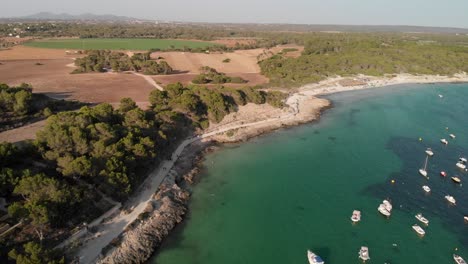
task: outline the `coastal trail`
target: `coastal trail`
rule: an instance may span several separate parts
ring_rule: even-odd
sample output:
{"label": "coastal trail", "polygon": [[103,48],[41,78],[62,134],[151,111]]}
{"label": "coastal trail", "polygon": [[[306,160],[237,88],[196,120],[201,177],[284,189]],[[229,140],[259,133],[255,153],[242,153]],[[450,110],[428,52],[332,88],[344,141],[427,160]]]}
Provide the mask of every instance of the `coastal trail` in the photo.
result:
{"label": "coastal trail", "polygon": [[[172,154],[171,159],[165,161],[149,175],[143,184],[141,190],[131,199],[127,203],[126,207],[131,209],[130,213],[121,212],[98,226],[98,232],[91,237],[87,237],[82,241],[82,245],[78,250],[76,256],[80,258],[80,263],[92,263],[100,256],[103,248],[110,244],[112,240],[124,232],[125,228],[134,221],[143,212],[147,205],[152,200],[160,185],[172,168],[186,146],[200,140],[205,139],[230,131],[244,128],[265,127],[270,125],[278,127],[282,123],[291,124],[295,122],[300,123],[313,120],[309,116],[314,107],[319,109],[328,106],[328,101],[316,98],[314,96],[338,92],[374,88],[389,85],[408,83],[428,83],[432,82],[467,81],[468,77],[466,74],[460,74],[452,77],[400,75],[390,78],[388,77],[380,78],[368,76],[357,76],[358,79],[362,79],[365,84],[345,86],[337,82],[346,78],[340,77],[334,78],[318,83],[301,87],[298,92],[290,96],[287,100],[287,105],[289,105],[289,111],[285,112],[279,116],[249,123],[233,125],[233,124],[220,127],[197,137],[188,138],[183,141]],[[322,105],[315,100],[322,100]]]}
{"label": "coastal trail", "polygon": [[159,167],[154,170],[146,179],[137,195],[129,200],[126,205],[127,208],[131,208],[131,212],[127,213],[123,211],[99,225],[96,234],[90,234],[82,240],[83,245],[78,250],[76,255],[79,259],[79,263],[93,263],[100,257],[102,249],[111,243],[111,241],[120,235],[128,225],[135,221],[140,214],[143,213],[148,203],[153,200],[153,196],[157,191],[160,185],[168,174],[183,151],[187,146],[195,142],[223,133],[233,130],[242,128],[260,126],[270,123],[284,121],[293,118],[299,112],[296,102],[296,107],[291,107],[291,111],[282,116],[245,124],[234,125],[218,128],[212,131],[196,137],[190,137],[184,140],[171,155],[171,159],[162,162]]}

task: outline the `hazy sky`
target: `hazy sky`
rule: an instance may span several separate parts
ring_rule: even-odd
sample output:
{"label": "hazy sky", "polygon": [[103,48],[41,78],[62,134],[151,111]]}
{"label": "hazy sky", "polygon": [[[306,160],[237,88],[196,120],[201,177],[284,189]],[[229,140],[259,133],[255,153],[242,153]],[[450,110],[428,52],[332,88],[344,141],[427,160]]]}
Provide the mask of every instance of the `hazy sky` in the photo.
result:
{"label": "hazy sky", "polygon": [[468,0],[229,0],[89,0],[2,0],[0,11],[0,17],[22,16],[44,11],[58,13],[64,12],[72,14],[88,13],[101,14],[112,14],[151,19],[181,21],[206,22],[238,22],[271,23],[331,24],[393,25],[447,26],[468,28]]}

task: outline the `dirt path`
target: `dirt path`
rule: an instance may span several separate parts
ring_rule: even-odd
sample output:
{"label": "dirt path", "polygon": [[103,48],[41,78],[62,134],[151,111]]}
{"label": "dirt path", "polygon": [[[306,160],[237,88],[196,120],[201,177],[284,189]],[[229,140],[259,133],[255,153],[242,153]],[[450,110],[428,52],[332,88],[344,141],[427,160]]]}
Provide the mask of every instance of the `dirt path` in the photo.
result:
{"label": "dirt path", "polygon": [[152,78],[150,76],[141,74],[136,72],[131,72],[135,75],[141,77],[157,89],[161,91],[165,90],[164,89],[163,87],[156,83],[156,81]]}
{"label": "dirt path", "polygon": [[0,142],[9,142],[13,143],[29,139],[35,139],[36,134],[39,130],[45,126],[46,120],[42,120],[28,125],[13,129],[5,131],[0,133]]}
{"label": "dirt path", "polygon": [[191,143],[233,130],[248,127],[262,126],[269,123],[285,121],[295,117],[298,113],[298,108],[293,106],[288,114],[278,117],[250,123],[222,127],[197,137],[188,138],[181,143],[173,153],[170,160],[165,161],[156,169],[151,173],[142,185],[144,190],[139,191],[137,196],[129,200],[127,207],[134,209],[130,213],[126,214],[122,212],[99,227],[98,237],[88,238],[88,240],[83,241],[83,245],[79,250],[77,254],[81,263],[92,263],[99,257],[101,250],[111,242],[115,238],[124,231],[127,225],[133,222],[144,210],[149,202],[153,199],[152,197],[156,192],[164,179],[168,174],[183,151]]}

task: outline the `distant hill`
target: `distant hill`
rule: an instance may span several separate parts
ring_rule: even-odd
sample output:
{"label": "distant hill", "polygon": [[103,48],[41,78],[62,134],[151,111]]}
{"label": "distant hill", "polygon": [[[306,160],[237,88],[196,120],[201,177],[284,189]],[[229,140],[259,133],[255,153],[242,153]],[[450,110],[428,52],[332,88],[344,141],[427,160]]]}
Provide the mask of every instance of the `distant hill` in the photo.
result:
{"label": "distant hill", "polygon": [[153,22],[157,22],[169,25],[218,27],[237,30],[241,29],[257,31],[274,31],[297,32],[389,32],[418,33],[429,33],[468,34],[468,28],[442,27],[412,26],[410,25],[343,25],[321,24],[299,24],[259,23],[218,23],[186,22],[163,21],[144,19],[113,15],[109,14],[99,15],[88,13],[77,15],[73,15],[66,13],[62,13],[58,14],[49,12],[41,12],[32,15],[10,18],[0,18],[0,22],[46,21],[87,22],[93,23],[97,22],[114,23],[130,23]]}
{"label": "distant hill", "polygon": [[78,15],[72,15],[67,13],[63,13],[57,14],[49,12],[41,12],[26,16],[14,18],[10,18],[11,21],[16,19],[21,20],[43,20],[52,21],[50,20],[59,21],[109,21],[120,22],[137,21],[135,20],[144,21],[148,21],[143,19],[139,19],[123,16],[109,15],[111,14],[98,15],[90,13],[86,13]]}
{"label": "distant hill", "polygon": [[[343,32],[362,32],[366,33],[377,32],[386,32],[409,33],[429,33],[468,34],[468,28],[436,27],[401,25],[346,25],[314,24],[246,24],[235,24],[223,23],[218,25],[228,29],[232,28],[233,29],[240,28],[258,31],[273,31],[296,32],[328,32],[332,33]],[[209,25],[209,23],[198,23],[202,25]]]}

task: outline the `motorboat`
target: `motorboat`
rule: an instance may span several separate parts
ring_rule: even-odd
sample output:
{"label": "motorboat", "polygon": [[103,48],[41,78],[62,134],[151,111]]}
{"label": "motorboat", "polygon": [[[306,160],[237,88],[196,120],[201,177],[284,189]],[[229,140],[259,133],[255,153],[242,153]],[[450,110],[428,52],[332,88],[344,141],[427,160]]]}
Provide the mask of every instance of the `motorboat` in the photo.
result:
{"label": "motorboat", "polygon": [[447,145],[448,143],[448,142],[445,138],[440,140],[442,144],[443,144]]}
{"label": "motorboat", "polygon": [[384,204],[380,204],[378,208],[378,211],[383,215],[387,217],[389,217],[391,214],[391,212],[387,210]]}
{"label": "motorboat", "polygon": [[352,215],[351,220],[354,222],[359,222],[361,219],[361,212],[358,210],[354,210]]}
{"label": "motorboat", "polygon": [[431,192],[431,190],[429,186],[425,185],[421,187],[423,188],[422,189],[427,193]]}
{"label": "motorboat", "polygon": [[425,152],[427,155],[432,157],[434,154],[434,153],[431,148],[427,148]]}
{"label": "motorboat", "polygon": [[457,137],[453,134],[448,135],[453,139],[455,139]]}
{"label": "motorboat", "polygon": [[386,210],[390,212],[392,211],[392,207],[391,203],[387,200],[383,200],[383,205],[384,205]]}
{"label": "motorboat", "polygon": [[364,262],[370,259],[368,247],[362,246],[359,252],[359,258],[363,260]]}
{"label": "motorboat", "polygon": [[460,184],[461,183],[461,179],[458,177],[451,177],[452,181],[454,181],[456,183]]}
{"label": "motorboat", "polygon": [[459,264],[467,264],[467,263],[461,256],[454,254],[453,253],[453,258],[456,263]]}
{"label": "motorboat", "polygon": [[456,166],[461,169],[466,169],[466,164],[462,163],[463,162],[460,162],[456,163]]}
{"label": "motorboat", "polygon": [[430,224],[429,223],[429,220],[424,217],[420,212],[419,214],[415,215],[415,218],[418,219],[418,220],[426,225]]}
{"label": "motorboat", "polygon": [[467,223],[468,221],[468,216],[464,216],[464,219]]}
{"label": "motorboat", "polygon": [[425,233],[424,229],[419,226],[419,225],[416,224],[412,226],[413,230],[415,230],[419,235],[424,236],[425,234]]}
{"label": "motorboat", "polygon": [[428,178],[427,168],[428,158],[430,156],[426,156],[424,167],[424,168],[419,169],[419,173],[423,176],[427,178]]}
{"label": "motorboat", "polygon": [[447,201],[453,204],[456,204],[456,201],[454,197],[449,195],[446,195],[445,198]]}
{"label": "motorboat", "polygon": [[467,159],[467,158],[462,157],[458,159],[460,160],[459,161],[462,163],[466,164],[468,160]]}
{"label": "motorboat", "polygon": [[440,174],[442,177],[446,177],[447,175],[447,173],[445,171],[441,171]]}
{"label": "motorboat", "polygon": [[320,256],[316,255],[316,254],[309,250],[307,250],[307,256],[310,264],[323,264],[325,263]]}

